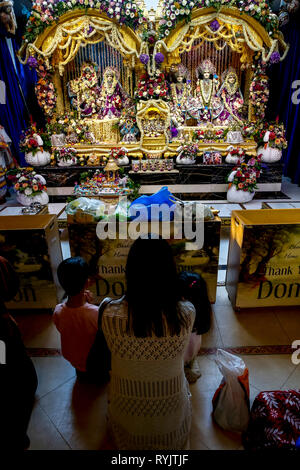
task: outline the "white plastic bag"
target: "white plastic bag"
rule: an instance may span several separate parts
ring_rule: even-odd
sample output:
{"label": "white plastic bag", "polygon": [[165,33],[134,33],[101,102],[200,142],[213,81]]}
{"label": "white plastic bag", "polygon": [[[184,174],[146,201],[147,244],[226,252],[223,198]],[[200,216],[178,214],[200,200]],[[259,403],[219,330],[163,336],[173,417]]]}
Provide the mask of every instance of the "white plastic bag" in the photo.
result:
{"label": "white plastic bag", "polygon": [[218,425],[224,429],[237,432],[242,432],[246,431],[248,424],[250,415],[249,392],[249,387],[248,370],[243,360],[240,358],[221,349],[217,349],[216,363],[223,376],[222,381],[213,398],[213,416]]}

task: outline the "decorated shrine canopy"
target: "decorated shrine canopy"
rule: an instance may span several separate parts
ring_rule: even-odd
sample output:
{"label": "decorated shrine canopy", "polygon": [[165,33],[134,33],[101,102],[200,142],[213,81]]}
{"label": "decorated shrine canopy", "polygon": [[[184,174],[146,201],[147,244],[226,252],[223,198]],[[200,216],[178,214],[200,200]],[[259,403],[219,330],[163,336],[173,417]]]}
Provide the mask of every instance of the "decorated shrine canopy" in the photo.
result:
{"label": "decorated shrine canopy", "polygon": [[[96,1],[92,0],[48,1],[36,0],[28,23],[23,45],[20,51],[20,58],[23,63],[27,62],[30,56],[35,55],[43,57],[45,61],[58,68],[60,75],[64,73],[65,66],[74,59],[81,46],[98,43],[104,41],[112,47],[119,51],[125,60],[125,64],[131,68],[139,64],[138,58],[142,54],[149,54],[149,47],[152,47],[149,36],[153,27],[147,12],[142,10],[134,1]],[[242,65],[249,66],[253,61],[253,54],[260,54],[264,62],[272,61],[275,55],[282,61],[289,49],[278,27],[278,18],[270,9],[267,2],[262,0],[232,1],[201,0],[194,2],[166,0],[158,9],[156,19],[157,27],[153,36],[154,52],[148,66],[148,72],[152,73],[155,67],[154,54],[162,51],[167,57],[166,68],[175,62],[180,63],[180,54],[190,50],[195,40],[198,40],[197,48],[204,42],[212,42],[217,50],[221,50],[226,45],[239,54]]]}

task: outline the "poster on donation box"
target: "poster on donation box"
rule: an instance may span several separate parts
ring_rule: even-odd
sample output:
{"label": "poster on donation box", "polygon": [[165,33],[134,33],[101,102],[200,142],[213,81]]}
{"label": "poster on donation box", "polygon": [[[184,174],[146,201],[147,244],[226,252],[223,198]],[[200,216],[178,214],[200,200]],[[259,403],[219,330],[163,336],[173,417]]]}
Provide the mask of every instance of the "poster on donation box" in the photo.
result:
{"label": "poster on donation box", "polygon": [[[263,210],[259,216],[263,223],[255,223],[256,215],[249,215],[248,223],[242,226],[235,223],[243,220],[243,216],[233,216],[232,223],[226,283],[227,290],[232,303],[241,308],[253,307],[282,306],[296,306],[300,304],[300,211],[292,208],[283,214],[284,208],[277,211],[273,210],[271,222],[278,220],[278,224],[268,223],[271,216],[268,210]],[[236,211],[235,214],[239,214],[243,211]]]}
{"label": "poster on donation box", "polygon": [[[126,290],[125,271],[128,253],[134,240],[130,239],[113,239],[101,240],[97,237],[95,224],[68,224],[71,253],[72,256],[82,256],[89,264],[93,273],[97,274],[98,279],[90,289],[94,294],[96,303],[106,297],[118,298],[124,294]],[[215,302],[216,296],[220,232],[220,221],[216,220],[217,221],[205,222],[204,244],[201,249],[187,250],[186,245],[187,240],[183,239],[172,239],[168,241],[171,245],[178,272],[185,271],[190,271],[197,272],[203,275],[207,283],[211,302]]]}
{"label": "poster on donation box", "polygon": [[257,306],[265,306],[272,305],[276,306],[289,305],[300,305],[300,223],[299,225],[283,226],[276,226],[264,227],[264,229],[260,226],[245,230],[245,240],[241,256],[241,263],[239,292],[238,297],[240,306],[246,306],[249,302],[250,298],[254,300]]}

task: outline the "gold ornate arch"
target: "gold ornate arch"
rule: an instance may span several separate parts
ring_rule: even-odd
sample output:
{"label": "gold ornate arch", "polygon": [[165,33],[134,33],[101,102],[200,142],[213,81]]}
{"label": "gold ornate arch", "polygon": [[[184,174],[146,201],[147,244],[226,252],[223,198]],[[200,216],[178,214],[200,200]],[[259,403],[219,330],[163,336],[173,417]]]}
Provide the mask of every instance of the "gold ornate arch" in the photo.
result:
{"label": "gold ornate arch", "polygon": [[59,70],[59,74],[63,75],[65,66],[74,59],[80,47],[89,44],[95,44],[105,40],[108,44],[116,49],[120,52],[130,68],[134,67],[140,52],[141,40],[131,29],[124,26],[120,26],[117,22],[109,18],[103,13],[91,9],[86,11],[78,10],[71,11],[61,16],[56,24],[49,27],[40,35],[36,39],[33,43],[25,43],[19,51],[19,55],[20,61],[25,65],[30,55],[34,54],[43,57],[46,62],[50,63]]}
{"label": "gold ornate arch", "polygon": [[[268,62],[273,52],[280,49],[282,51],[281,60],[284,59],[288,51],[289,47],[285,42],[282,33],[274,34],[273,38],[269,34],[259,22],[245,13],[242,14],[236,7],[228,8],[222,7],[219,12],[215,8],[197,9],[192,12],[191,22],[187,23],[182,22],[172,31],[168,37],[157,42],[155,47],[157,52],[160,50],[166,54],[167,58],[167,69],[173,63],[180,63],[180,54],[186,51],[190,51],[196,38],[201,40],[197,47],[198,47],[206,41],[213,42],[217,50],[222,50],[227,43],[232,50],[239,53],[241,57],[241,63],[246,66],[252,63],[254,54],[260,53],[264,61]],[[213,31],[209,26],[216,18],[221,26],[217,31]]]}

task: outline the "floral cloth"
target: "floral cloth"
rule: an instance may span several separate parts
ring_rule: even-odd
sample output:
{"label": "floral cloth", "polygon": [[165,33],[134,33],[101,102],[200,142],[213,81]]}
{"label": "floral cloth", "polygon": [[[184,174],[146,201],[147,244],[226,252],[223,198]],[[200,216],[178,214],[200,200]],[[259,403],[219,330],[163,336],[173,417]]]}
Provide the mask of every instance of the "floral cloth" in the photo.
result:
{"label": "floral cloth", "polygon": [[247,432],[244,438],[244,445],[247,450],[258,450],[268,448],[295,449],[297,440],[300,436],[300,389],[296,390],[263,392],[258,394],[253,404],[251,411],[251,416]]}

